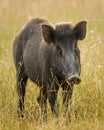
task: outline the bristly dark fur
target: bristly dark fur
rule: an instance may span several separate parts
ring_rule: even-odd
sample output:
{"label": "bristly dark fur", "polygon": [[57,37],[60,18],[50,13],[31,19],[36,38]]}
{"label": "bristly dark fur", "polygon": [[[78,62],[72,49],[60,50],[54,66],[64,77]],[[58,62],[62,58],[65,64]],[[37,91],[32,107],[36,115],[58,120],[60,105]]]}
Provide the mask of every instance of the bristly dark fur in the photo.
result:
{"label": "bristly dark fur", "polygon": [[64,24],[62,24],[56,25],[55,32],[56,30],[56,34],[55,34],[57,37],[57,39],[61,39],[62,41],[63,38],[67,38],[73,35],[73,30],[72,26],[68,23]]}
{"label": "bristly dark fur", "polygon": [[20,118],[23,117],[24,104],[24,100],[26,89],[27,80],[29,79],[35,83],[40,89],[40,93],[37,99],[38,102],[41,109],[41,117],[44,119],[41,121],[47,120],[47,99],[48,99],[53,114],[57,117],[59,116],[59,107],[57,99],[59,87],[61,86],[62,88],[62,98],[63,96],[62,102],[63,114],[65,114],[67,118],[69,115],[68,105],[71,105],[71,99],[73,91],[73,85],[75,84],[79,84],[81,80],[80,79],[81,66],[80,59],[80,52],[77,46],[77,42],[78,40],[82,40],[85,38],[86,34],[86,21],[83,21],[79,23],[74,27],[72,27],[70,23],[64,23],[57,25],[56,25],[54,29],[47,21],[43,19],[37,18],[38,19],[33,19],[29,21],[21,31],[16,37],[13,43],[13,53],[14,61],[16,68],[16,85],[18,97],[18,115]]}

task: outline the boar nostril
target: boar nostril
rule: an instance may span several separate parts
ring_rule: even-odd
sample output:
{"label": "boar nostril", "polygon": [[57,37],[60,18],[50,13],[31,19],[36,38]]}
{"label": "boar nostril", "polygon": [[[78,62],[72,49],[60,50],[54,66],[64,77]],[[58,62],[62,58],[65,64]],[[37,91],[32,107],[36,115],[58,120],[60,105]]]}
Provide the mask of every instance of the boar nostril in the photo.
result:
{"label": "boar nostril", "polygon": [[82,81],[81,80],[80,78],[76,78],[76,84],[78,84]]}

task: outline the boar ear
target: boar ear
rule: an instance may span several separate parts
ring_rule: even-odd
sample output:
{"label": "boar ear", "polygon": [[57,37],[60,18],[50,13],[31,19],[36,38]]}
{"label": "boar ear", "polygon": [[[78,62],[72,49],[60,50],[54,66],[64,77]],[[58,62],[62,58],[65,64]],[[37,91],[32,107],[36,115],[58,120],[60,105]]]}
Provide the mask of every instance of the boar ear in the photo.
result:
{"label": "boar ear", "polygon": [[41,28],[42,26],[42,31],[44,40],[48,43],[54,42],[54,29],[49,25],[42,25]]}
{"label": "boar ear", "polygon": [[86,34],[86,26],[87,22],[85,21],[83,21],[79,23],[74,27],[74,32],[77,39],[82,40],[85,38]]}

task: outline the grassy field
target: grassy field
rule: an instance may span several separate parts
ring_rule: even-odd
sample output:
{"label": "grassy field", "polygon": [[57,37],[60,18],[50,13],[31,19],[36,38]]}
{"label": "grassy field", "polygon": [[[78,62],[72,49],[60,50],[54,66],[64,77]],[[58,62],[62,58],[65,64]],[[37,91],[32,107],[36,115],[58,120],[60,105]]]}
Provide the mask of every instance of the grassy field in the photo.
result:
{"label": "grassy field", "polygon": [[[12,0],[0,0],[0,130],[60,130],[104,130],[104,0],[59,0],[61,1],[56,0],[52,1],[53,0],[16,0],[18,1]],[[54,24],[58,22],[65,21],[71,21],[73,25],[82,20],[86,20],[88,23],[88,29],[86,38],[83,42],[79,43],[79,47],[81,51],[82,72],[81,75],[82,79],[82,83],[74,88],[73,99],[71,114],[72,118],[72,122],[67,125],[65,123],[65,119],[60,117],[60,123],[56,124],[55,118],[53,118],[49,107],[48,106],[49,113],[48,111],[48,116],[49,120],[48,120],[47,124],[41,124],[39,114],[39,107],[36,100],[38,93],[38,88],[29,80],[26,93],[25,104],[25,117],[23,121],[19,121],[17,117],[17,97],[15,85],[15,70],[13,62],[12,49],[12,42],[16,35],[21,29],[30,19],[36,17],[41,17],[46,19]],[[61,102],[61,92],[58,97]],[[77,114],[77,118],[75,118],[75,111]]]}

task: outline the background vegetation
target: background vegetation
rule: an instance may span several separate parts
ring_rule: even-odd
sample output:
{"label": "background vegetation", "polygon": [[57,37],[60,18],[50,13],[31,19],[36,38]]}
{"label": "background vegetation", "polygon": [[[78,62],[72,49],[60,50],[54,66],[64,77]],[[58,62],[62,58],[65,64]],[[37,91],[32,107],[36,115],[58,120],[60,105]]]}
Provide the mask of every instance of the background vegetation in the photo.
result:
{"label": "background vegetation", "polygon": [[[43,0],[16,0],[18,1],[12,0],[0,0],[0,130],[60,130],[104,130],[104,0]],[[82,20],[87,20],[88,24],[88,30],[87,35],[85,40],[79,43],[79,47],[81,51],[82,73],[81,75],[82,79],[82,83],[74,88],[72,108],[71,114],[72,116],[72,122],[66,126],[64,118],[61,118],[59,124],[57,124],[51,113],[50,108],[48,108],[49,112],[48,111],[48,116],[49,120],[48,120],[47,124],[40,124],[39,111],[39,107],[37,103],[36,98],[38,94],[38,88],[29,80],[26,93],[25,104],[25,117],[23,121],[19,121],[17,117],[17,96],[15,86],[15,70],[13,62],[12,49],[12,42],[16,35],[27,22],[32,18],[36,18],[37,17],[41,17],[46,19],[50,22],[54,24],[58,22],[65,21],[72,22],[73,25]],[[61,92],[58,97],[61,102]],[[77,118],[75,118],[75,111],[77,114]]]}

